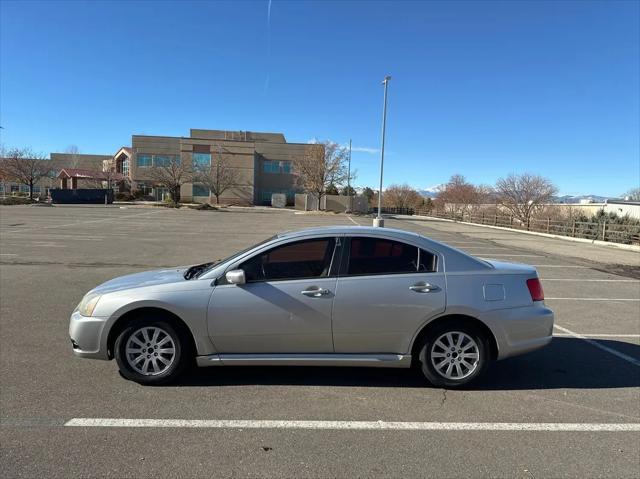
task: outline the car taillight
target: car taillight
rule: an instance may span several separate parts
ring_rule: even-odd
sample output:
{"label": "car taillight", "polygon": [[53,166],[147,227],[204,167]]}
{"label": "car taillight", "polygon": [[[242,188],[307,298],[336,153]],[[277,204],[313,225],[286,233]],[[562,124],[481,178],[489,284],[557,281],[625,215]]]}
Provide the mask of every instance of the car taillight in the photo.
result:
{"label": "car taillight", "polygon": [[532,301],[544,301],[544,294],[542,286],[540,280],[537,278],[527,279],[527,286],[531,295]]}

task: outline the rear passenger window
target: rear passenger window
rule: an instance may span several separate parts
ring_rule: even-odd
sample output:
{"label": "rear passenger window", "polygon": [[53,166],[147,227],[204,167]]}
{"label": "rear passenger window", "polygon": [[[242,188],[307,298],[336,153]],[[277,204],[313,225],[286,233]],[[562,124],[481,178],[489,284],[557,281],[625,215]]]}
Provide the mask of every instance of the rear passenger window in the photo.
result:
{"label": "rear passenger window", "polygon": [[437,268],[437,261],[435,255],[424,250],[420,248],[419,253],[419,265],[418,272],[435,272]]}
{"label": "rear passenger window", "polygon": [[383,274],[425,272],[435,271],[435,256],[414,246],[395,241],[377,238],[355,237],[351,239],[350,256],[347,271],[348,275],[362,275]]}

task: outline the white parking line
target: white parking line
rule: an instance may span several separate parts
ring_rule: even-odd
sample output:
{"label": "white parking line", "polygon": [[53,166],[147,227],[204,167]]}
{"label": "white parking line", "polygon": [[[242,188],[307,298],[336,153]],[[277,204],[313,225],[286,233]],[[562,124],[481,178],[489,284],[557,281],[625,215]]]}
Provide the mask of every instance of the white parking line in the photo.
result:
{"label": "white parking line", "polygon": [[570,330],[560,326],[556,324],[554,327],[565,333],[566,333],[576,338],[581,339],[590,344],[621,359],[622,359],[636,366],[640,367],[640,361],[632,357],[606,346],[601,344],[594,340],[589,338],[584,335],[576,333]]}
{"label": "white parking line", "polygon": [[544,264],[545,265],[537,264],[533,264],[535,265],[530,265],[539,268],[543,267],[552,268],[571,268],[584,269],[588,269],[590,268],[586,266],[574,265],[564,265]]}
{"label": "white parking line", "polygon": [[640,302],[640,298],[593,298],[581,297],[583,298],[577,297],[545,297],[545,300],[560,300],[583,301],[621,301]]}
{"label": "white parking line", "polygon": [[348,216],[349,220],[355,224],[356,225],[360,226],[360,224],[354,220],[351,216]]}
{"label": "white parking line", "polygon": [[429,431],[561,431],[584,432],[613,432],[640,431],[640,423],[504,423],[462,422],[398,422],[376,421],[315,421],[293,420],[193,420],[171,419],[127,419],[105,418],[75,418],[68,421],[63,425],[69,427],[117,427],[140,428],[206,428],[229,429],[310,429],[333,430],[406,430]]}
{"label": "white parking line", "polygon": [[480,252],[478,253],[473,253],[474,256],[479,256],[488,255],[488,257],[544,257],[543,255],[525,254],[496,254],[488,252]]}
{"label": "white parking line", "polygon": [[[583,334],[581,335],[587,338],[640,338],[640,334],[611,334],[607,333],[599,334],[592,333],[590,334]],[[573,334],[565,333],[554,333],[553,336],[564,337],[573,337]]]}
{"label": "white parking line", "polygon": [[[160,213],[162,211],[151,211],[153,212],[148,212],[129,215],[123,216],[117,216],[95,220],[81,221],[73,223],[69,223],[56,225],[46,226],[38,226],[36,230],[53,229],[70,226],[75,226],[83,224],[98,223],[121,220],[125,220],[131,218],[156,214]],[[3,234],[15,233],[19,232],[28,231],[33,231],[36,229],[35,225],[30,227],[26,228],[13,229],[3,232]]]}
{"label": "white parking line", "polygon": [[640,283],[640,280],[628,279],[629,280],[609,279],[594,279],[572,278],[541,278],[543,282],[556,281],[561,281],[584,282],[603,282],[636,283]]}

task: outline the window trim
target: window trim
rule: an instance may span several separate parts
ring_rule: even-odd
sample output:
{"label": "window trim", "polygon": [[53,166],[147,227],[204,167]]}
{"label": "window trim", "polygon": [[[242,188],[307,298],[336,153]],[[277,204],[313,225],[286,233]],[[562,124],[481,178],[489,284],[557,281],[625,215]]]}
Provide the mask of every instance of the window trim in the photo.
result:
{"label": "window trim", "polygon": [[249,256],[245,256],[227,267],[222,275],[216,282],[217,285],[227,285],[226,276],[226,272],[236,269],[240,269],[241,265],[257,256],[267,253],[273,249],[300,242],[324,240],[334,241],[334,245],[329,268],[329,273],[325,276],[319,276],[288,278],[269,279],[257,280],[247,280],[245,284],[265,283],[269,283],[287,281],[319,280],[333,278],[337,278],[344,242],[344,238],[337,235],[330,235],[326,236],[296,238],[274,244],[260,250]]}
{"label": "window trim", "polygon": [[[416,275],[433,274],[439,272],[440,259],[438,253],[412,243],[386,237],[379,236],[357,235],[344,237],[344,243],[343,250],[338,277],[343,278],[370,277],[404,275]],[[420,252],[422,250],[431,254],[435,257],[435,268],[433,271],[393,272],[354,274],[349,274],[348,271],[349,262],[351,257],[351,241],[355,238],[366,238],[390,241],[407,245],[418,249],[418,264],[419,266]]]}

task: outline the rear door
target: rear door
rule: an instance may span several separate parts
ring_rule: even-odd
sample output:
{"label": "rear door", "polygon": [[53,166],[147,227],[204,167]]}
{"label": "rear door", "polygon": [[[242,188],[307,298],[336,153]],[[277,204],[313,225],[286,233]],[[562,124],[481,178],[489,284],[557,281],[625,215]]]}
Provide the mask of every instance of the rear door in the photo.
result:
{"label": "rear door", "polygon": [[335,237],[322,237],[288,242],[263,251],[231,268],[244,269],[247,283],[243,285],[219,284],[215,287],[209,306],[208,315],[209,333],[218,353],[333,353],[331,326],[331,314],[337,279],[332,267],[337,242]]}
{"label": "rear door", "polygon": [[446,302],[446,287],[444,274],[438,255],[410,244],[379,237],[358,236],[346,239],[343,260],[337,284],[333,310],[333,334],[335,353],[407,353],[413,335],[426,320],[444,311]]}

